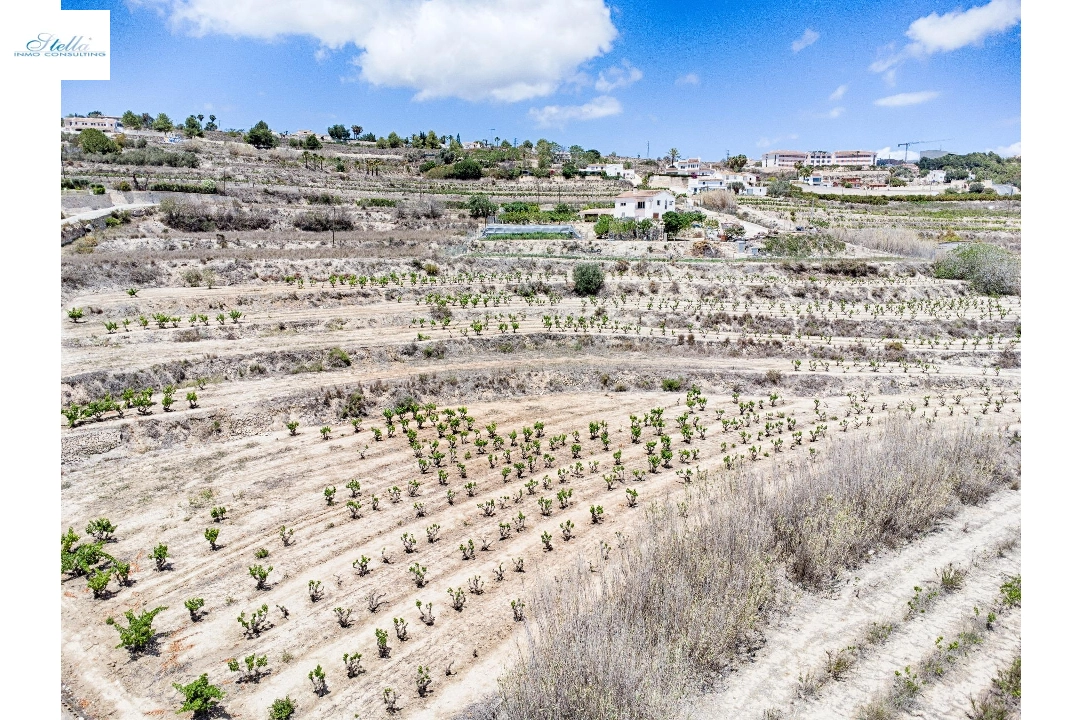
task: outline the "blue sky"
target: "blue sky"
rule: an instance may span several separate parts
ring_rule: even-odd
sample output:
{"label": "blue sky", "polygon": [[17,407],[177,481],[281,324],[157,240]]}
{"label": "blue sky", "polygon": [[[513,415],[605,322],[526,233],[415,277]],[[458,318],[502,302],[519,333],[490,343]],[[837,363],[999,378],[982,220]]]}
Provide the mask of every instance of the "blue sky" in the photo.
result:
{"label": "blue sky", "polygon": [[684,155],[715,159],[740,152],[755,158],[770,149],[881,149],[905,141],[946,140],[922,147],[965,151],[1020,151],[1021,80],[1019,0],[849,2],[773,2],[599,0],[63,0],[63,9],[111,9],[112,81],[64,81],[62,112],[166,112],[177,121],[189,114],[216,114],[222,127],[246,128],[263,118],[276,130],[324,129],[333,123],[358,124],[378,135],[434,130],[470,138],[547,139],[625,155],[659,156],[674,146]]}

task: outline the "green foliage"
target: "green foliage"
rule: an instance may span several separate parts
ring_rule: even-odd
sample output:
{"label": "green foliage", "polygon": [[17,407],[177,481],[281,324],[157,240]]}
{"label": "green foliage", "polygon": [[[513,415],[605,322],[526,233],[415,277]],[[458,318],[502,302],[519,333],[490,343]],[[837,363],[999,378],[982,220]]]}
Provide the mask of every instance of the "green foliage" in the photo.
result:
{"label": "green foliage", "polygon": [[124,112],[121,118],[121,124],[127,129],[138,129],[143,127],[143,121],[141,116],[129,110]]}
{"label": "green foliage", "polygon": [[160,543],[154,547],[149,557],[155,560],[157,570],[162,571],[166,564],[168,556],[167,545]]}
{"label": "green foliage", "polygon": [[100,154],[107,154],[118,153],[120,149],[117,144],[100,130],[93,128],[88,128],[81,131],[78,138],[79,145],[85,153]]}
{"label": "green foliage", "polygon": [[473,194],[465,204],[471,217],[478,218],[488,217],[497,213],[499,209],[498,205],[492,201],[488,195],[480,194]]}
{"label": "green foliage", "polygon": [[67,311],[67,316],[71,319],[73,323],[77,323],[83,316],[84,312],[82,308],[73,307]]}
{"label": "green foliage", "polygon": [[278,143],[277,137],[270,129],[266,122],[261,120],[254,125],[245,136],[245,142],[259,148],[268,148],[277,147]]}
{"label": "green foliage", "polygon": [[313,134],[307,136],[303,144],[304,148],[308,150],[317,150],[322,148],[322,144],[317,137]]}
{"label": "green foliage", "polygon": [[295,712],[295,706],[293,700],[287,696],[284,698],[275,699],[269,709],[269,720],[290,720]]}
{"label": "green foliage", "polygon": [[190,138],[197,137],[203,137],[204,133],[201,121],[193,115],[189,115],[185,120],[183,128],[183,131],[186,137]]}
{"label": "green foliage", "polygon": [[929,170],[945,170],[949,179],[965,179],[971,171],[979,180],[988,180],[998,183],[1009,183],[1021,188],[1021,157],[1003,158],[992,152],[982,153],[976,152],[963,155],[949,153],[938,158],[921,158],[917,164],[922,172]]}
{"label": "green foliage", "polygon": [[116,528],[107,518],[99,518],[89,522],[86,528],[87,534],[93,535],[98,542],[107,542],[112,539],[112,535]]}
{"label": "green foliage", "polygon": [[453,164],[450,170],[444,176],[450,178],[464,180],[473,180],[480,179],[483,173],[481,165],[475,160],[471,158],[466,158]]}
{"label": "green foliage", "polygon": [[1021,577],[1020,575],[1012,577],[1002,584],[1000,588],[1001,597],[1003,604],[1009,607],[1020,606],[1022,594],[1021,583]]}
{"label": "green foliage", "polygon": [[350,138],[350,132],[343,124],[335,124],[327,128],[327,134],[337,142],[344,142]]}
{"label": "green foliage", "polygon": [[106,620],[106,624],[113,626],[118,630],[120,641],[116,648],[124,647],[133,655],[142,651],[152,642],[154,635],[152,624],[155,616],[168,608],[159,606],[151,610],[145,610],[137,616],[132,610],[125,611],[125,617],[128,622],[128,626],[124,627],[111,617]]}
{"label": "green foliage", "polygon": [[218,528],[208,528],[205,530],[204,537],[209,543],[212,550],[216,550],[217,548],[216,542],[220,532]]}
{"label": "green foliage", "polygon": [[168,182],[156,182],[150,184],[150,191],[175,192],[197,194],[214,194],[218,192],[217,184],[212,180],[206,179],[199,184]]}
{"label": "green foliage", "polygon": [[703,222],[705,219],[705,215],[699,211],[684,212],[668,211],[661,216],[665,231],[667,234],[675,234],[690,227],[695,222]]}
{"label": "green foliage", "polygon": [[966,243],[955,248],[935,262],[933,270],[936,278],[958,279],[966,280],[976,292],[989,295],[1011,295],[1020,294],[1020,258],[1001,247],[986,243]]}
{"label": "green foliage", "polygon": [[185,712],[190,711],[194,713],[194,717],[205,717],[217,705],[219,700],[224,697],[223,690],[209,682],[208,675],[204,673],[194,681],[185,686],[174,682],[173,687],[184,696],[184,702],[178,712]]}
{"label": "green foliage", "polygon": [[573,280],[575,292],[581,295],[596,295],[600,290],[604,283],[604,274],[599,264],[595,263],[580,263],[575,265],[573,272]]}
{"label": "green foliage", "polygon": [[203,598],[190,598],[183,603],[185,607],[188,611],[193,622],[198,620],[201,609],[205,604]]}
{"label": "green foliage", "polygon": [[159,113],[152,123],[151,128],[158,132],[166,133],[174,129],[174,124],[167,114],[163,113]]}

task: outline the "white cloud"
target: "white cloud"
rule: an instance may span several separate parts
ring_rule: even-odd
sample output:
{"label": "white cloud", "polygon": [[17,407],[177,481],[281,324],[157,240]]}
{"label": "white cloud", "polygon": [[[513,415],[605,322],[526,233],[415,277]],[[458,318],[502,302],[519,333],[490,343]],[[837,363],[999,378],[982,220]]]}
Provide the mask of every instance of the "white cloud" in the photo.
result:
{"label": "white cloud", "polygon": [[779,142],[783,140],[794,140],[798,139],[798,134],[789,134],[775,137],[774,138],[762,137],[756,142],[756,146],[761,148],[776,147]]}
{"label": "white cloud", "polygon": [[820,34],[808,27],[804,32],[800,38],[792,42],[791,46],[794,53],[797,53],[816,42],[819,38]]}
{"label": "white cloud", "polygon": [[[903,148],[894,148],[887,146],[877,151],[876,156],[880,159],[891,159],[902,160],[906,158],[906,154]],[[912,158],[915,156],[919,156],[919,153],[912,149],[910,149],[908,153],[908,158]]]}
{"label": "white cloud", "polygon": [[835,119],[840,117],[844,113],[845,107],[835,107],[830,110],[825,116],[826,118],[831,119]]}
{"label": "white cloud", "polygon": [[829,97],[829,101],[835,101],[840,99],[844,96],[848,89],[847,85],[843,84],[836,89]]}
{"label": "white cloud", "polygon": [[361,79],[378,86],[413,88],[417,100],[445,97],[512,102],[551,94],[565,81],[574,76],[582,63],[609,52],[617,33],[604,0],[330,0],[130,0],[134,3],[154,7],[166,14],[173,27],[199,35],[220,34],[269,40],[290,35],[310,36],[331,50],[351,44],[362,51],[355,59]]}
{"label": "white cloud", "polygon": [[688,74],[681,76],[676,79],[675,84],[680,85],[697,85],[701,82],[699,76],[695,73],[688,73]]}
{"label": "white cloud", "polygon": [[917,92],[901,93],[877,99],[874,104],[881,107],[901,107],[920,104],[928,102],[940,96],[940,91],[921,91]]}
{"label": "white cloud", "polygon": [[633,84],[644,77],[642,71],[632,65],[626,58],[619,66],[613,66],[598,74],[595,88],[598,92],[607,93],[615,89]]}
{"label": "white cloud", "polygon": [[958,10],[941,15],[934,12],[911,23],[905,34],[911,41],[901,52],[895,52],[893,43],[880,49],[879,56],[869,69],[878,73],[892,72],[895,67],[910,58],[926,57],[938,53],[950,52],[972,45],[978,45],[991,35],[1002,33],[1018,24],[1021,18],[1020,0],[991,0],[986,5],[973,7],[963,11]]}
{"label": "white cloud", "polygon": [[542,108],[533,108],[529,109],[529,115],[539,127],[562,127],[569,122],[591,120],[619,114],[623,111],[619,100],[610,96],[599,96],[582,105],[549,105]]}
{"label": "white cloud", "polygon": [[1019,140],[1007,146],[1000,146],[989,150],[1003,157],[1012,157],[1021,155],[1021,141]]}
{"label": "white cloud", "polygon": [[913,22],[905,34],[926,54],[953,51],[969,45],[977,45],[990,35],[1003,32],[1019,23],[1021,16],[1020,0],[991,0],[987,5],[975,7],[965,11],[954,11],[941,16],[934,12]]}

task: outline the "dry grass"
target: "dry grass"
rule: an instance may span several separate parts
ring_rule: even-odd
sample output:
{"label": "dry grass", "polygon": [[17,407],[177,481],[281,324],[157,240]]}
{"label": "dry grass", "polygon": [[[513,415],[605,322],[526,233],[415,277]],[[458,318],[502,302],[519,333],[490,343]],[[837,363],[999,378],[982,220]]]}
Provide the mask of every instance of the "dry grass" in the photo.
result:
{"label": "dry grass", "polygon": [[870,548],[919,535],[961,502],[978,502],[1002,484],[1000,443],[989,435],[969,430],[933,430],[895,418],[885,421],[878,434],[836,443],[817,462],[800,464],[789,476],[778,466],[773,474],[752,475],[693,488],[684,502],[653,506],[621,552],[615,552],[602,572],[595,574],[582,565],[558,582],[540,589],[531,603],[535,620],[517,662],[501,681],[501,718],[665,718],[677,715],[680,699],[706,678],[730,664],[752,644],[774,601],[776,575],[787,570],[793,579],[812,587],[827,583],[839,570],[856,565]]}
{"label": "dry grass", "polygon": [[859,245],[870,249],[903,256],[930,259],[934,259],[938,241],[934,239],[920,237],[917,232],[911,229],[895,228],[865,228],[859,229],[839,228],[831,232],[837,239],[853,245]]}
{"label": "dry grass", "polygon": [[736,195],[730,191],[724,190],[716,190],[703,193],[698,196],[698,201],[699,205],[710,210],[721,212],[732,213],[738,209]]}

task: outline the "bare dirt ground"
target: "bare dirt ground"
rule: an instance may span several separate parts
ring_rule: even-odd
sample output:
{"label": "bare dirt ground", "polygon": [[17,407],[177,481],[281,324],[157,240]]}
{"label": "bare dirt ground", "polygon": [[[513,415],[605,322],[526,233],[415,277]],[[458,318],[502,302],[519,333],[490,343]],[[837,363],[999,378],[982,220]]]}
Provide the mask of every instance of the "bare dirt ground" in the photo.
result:
{"label": "bare dirt ground", "polygon": [[[113,579],[96,598],[84,576],[61,575],[63,712],[87,718],[167,717],[181,705],[174,686],[205,674],[226,693],[221,706],[230,718],[264,718],[274,699],[291,696],[301,718],[383,717],[385,688],[395,688],[401,718],[450,718],[490,696],[524,632],[510,606],[575,563],[602,563],[606,547],[626,542],[649,505],[682,498],[685,484],[722,479],[733,462],[780,463],[877,426],[893,413],[917,423],[979,426],[1001,436],[1005,447],[1021,438],[1021,300],[976,296],[961,282],[936,280],[921,262],[698,263],[637,252],[628,264],[605,263],[605,287],[597,298],[576,297],[569,281],[575,263],[591,254],[551,240],[496,252],[488,245],[464,245],[457,230],[396,225],[389,213],[373,210],[369,225],[333,247],[295,230],[163,233],[149,221],[108,231],[64,256],[63,309],[83,309],[79,323],[62,314],[61,407],[152,389],[150,413],[129,406],[61,424],[62,532],[106,516],[118,527],[104,551],[132,565],[128,585]],[[789,605],[764,632],[765,644],[686,710],[689,717],[760,717],[774,707],[785,717],[847,717],[954,629],[964,614],[993,601],[1004,576],[1018,574],[1020,490],[1004,490],[982,505],[963,509],[925,538],[875,556],[822,593],[792,588]],[[1019,645],[1021,609],[1014,609],[943,682],[926,688],[913,713],[957,718]],[[872,621],[896,623],[888,642],[864,649],[847,674],[808,693],[798,693],[801,673],[821,665],[825,652],[854,644]],[[672,428],[672,459],[652,473],[643,443],[633,442],[630,419],[661,407]],[[161,606],[147,651],[129,656],[106,618]],[[906,619],[906,601],[949,563],[969,570],[964,583],[916,618]],[[269,661],[258,682],[239,682],[226,662],[254,654]],[[392,436],[383,413],[411,400],[440,414],[435,418],[394,417]],[[266,604],[268,628],[248,635],[237,620]],[[263,159],[249,167],[234,159],[254,179],[285,171]],[[342,656],[362,652],[363,674],[347,678]],[[686,411],[702,430],[681,438],[674,419]],[[315,694],[308,674],[318,665],[326,672],[328,694]],[[149,554],[159,542],[168,546],[169,564],[159,572]],[[389,658],[377,655],[376,629],[389,632]],[[273,567],[262,590],[248,571],[254,566]],[[183,603],[203,597],[202,617],[193,622]],[[419,665],[432,676],[424,696],[416,688]],[[416,602],[432,603],[435,621],[423,623]],[[448,589],[465,591],[465,607],[456,612]],[[706,403],[687,405],[691,389],[699,387]],[[171,410],[160,404],[167,386],[175,386]],[[366,178],[358,192],[372,194],[379,184]],[[395,618],[407,622],[403,640],[395,633]],[[604,520],[592,523],[591,507],[600,505]],[[203,536],[217,527],[216,550]],[[575,523],[566,541],[560,524]],[[335,608],[353,613],[341,624]],[[364,575],[354,563],[369,557]]]}

